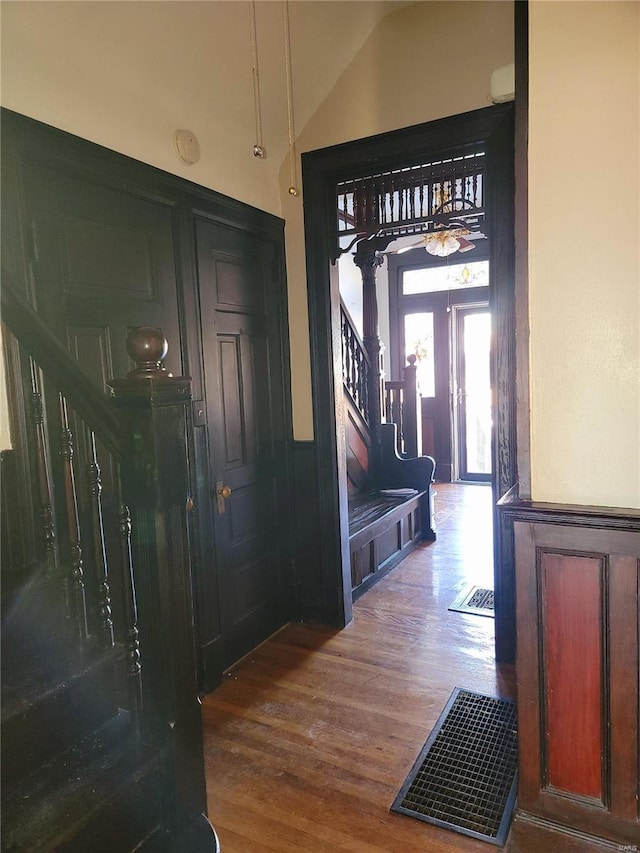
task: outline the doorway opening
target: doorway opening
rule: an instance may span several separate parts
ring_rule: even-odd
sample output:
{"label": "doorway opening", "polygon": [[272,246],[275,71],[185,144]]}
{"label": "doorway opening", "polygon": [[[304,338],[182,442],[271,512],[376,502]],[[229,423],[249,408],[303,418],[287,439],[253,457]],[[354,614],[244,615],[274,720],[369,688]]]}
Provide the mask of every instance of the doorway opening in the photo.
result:
{"label": "doorway opening", "polygon": [[454,369],[453,376],[453,412],[454,480],[459,481],[490,482],[492,469],[490,446],[491,424],[490,346],[491,330],[491,316],[487,302],[481,305],[453,307],[452,328],[453,332],[452,341]]}
{"label": "doorway opening", "polygon": [[513,196],[513,105],[504,104],[302,155],[305,204],[305,224],[314,408],[314,432],[318,464],[319,518],[322,574],[321,581],[321,619],[332,624],[345,625],[352,619],[351,584],[348,535],[348,505],[344,424],[338,413],[342,391],[340,336],[341,324],[339,283],[335,264],[337,239],[335,200],[337,185],[357,175],[398,168],[399,164],[428,162],[435,154],[467,147],[477,150],[480,144],[486,155],[486,201],[485,218],[490,266],[489,303],[493,323],[490,373],[493,387],[491,452],[494,543],[494,567],[496,660],[512,663],[515,649],[514,618],[513,537],[500,519],[494,504],[516,483],[515,406],[515,348]]}
{"label": "doorway opening", "polygon": [[410,356],[416,357],[417,377],[421,400],[422,452],[437,459],[436,480],[440,482],[468,482],[491,483],[493,471],[492,453],[491,368],[491,308],[489,302],[490,271],[487,246],[478,246],[467,260],[457,259],[450,263],[427,261],[424,251],[417,250],[407,255],[389,256],[389,300],[391,365],[394,378]]}

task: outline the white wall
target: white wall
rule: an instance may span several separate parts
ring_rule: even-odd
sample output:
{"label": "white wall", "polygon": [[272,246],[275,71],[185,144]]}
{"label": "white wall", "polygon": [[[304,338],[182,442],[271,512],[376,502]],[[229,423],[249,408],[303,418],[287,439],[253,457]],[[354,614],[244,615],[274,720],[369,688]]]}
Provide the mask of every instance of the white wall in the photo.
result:
{"label": "white wall", "polygon": [[529,254],[532,496],[533,500],[640,508],[640,297],[639,136],[640,4],[633,2],[531,2],[530,7]]}
{"label": "white wall", "polygon": [[[216,0],[80,0],[2,1],[1,6],[2,26],[2,105],[273,213],[280,214],[278,173],[287,149],[287,115],[284,66],[283,6],[279,0],[261,0],[255,6],[265,160],[256,159],[252,153],[255,137],[249,6],[246,0],[223,2]],[[291,54],[294,71],[295,115],[302,127],[374,27],[394,4],[372,0],[327,2],[293,0],[290,4]],[[188,128],[198,136],[203,153],[199,163],[190,167],[180,163],[173,152],[172,135],[177,128]]]}
{"label": "white wall", "polygon": [[[167,2],[2,2],[2,105],[268,211],[279,213],[277,174],[282,155],[261,161],[253,157],[254,127],[248,9],[247,3]],[[190,129],[198,136],[202,151],[201,161],[191,166],[182,165],[173,151],[173,132],[180,127]],[[275,30],[264,35],[272,40],[280,33],[279,18],[262,22]],[[276,102],[282,124],[287,120],[283,89],[281,101]]]}
{"label": "white wall", "polygon": [[[513,8],[511,3],[480,0],[448,2],[434,0],[405,7],[383,19],[340,77],[330,93],[298,136],[297,147],[300,153],[490,105],[489,86],[492,71],[513,61]],[[289,177],[288,164],[286,160],[280,172],[282,214],[286,220],[289,309],[292,320],[291,337],[294,434],[297,439],[310,439],[313,435],[302,199],[288,196]]]}

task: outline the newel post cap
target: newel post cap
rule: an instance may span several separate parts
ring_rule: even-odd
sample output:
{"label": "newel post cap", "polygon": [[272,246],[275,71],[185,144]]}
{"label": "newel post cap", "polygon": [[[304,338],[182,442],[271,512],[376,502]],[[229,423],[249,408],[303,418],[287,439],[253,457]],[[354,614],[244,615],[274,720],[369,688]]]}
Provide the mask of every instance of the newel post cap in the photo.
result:
{"label": "newel post cap", "polygon": [[131,331],[126,340],[126,351],[137,367],[127,374],[127,378],[149,378],[172,377],[163,366],[163,362],[168,352],[168,343],[161,329],[149,326],[141,326]]}

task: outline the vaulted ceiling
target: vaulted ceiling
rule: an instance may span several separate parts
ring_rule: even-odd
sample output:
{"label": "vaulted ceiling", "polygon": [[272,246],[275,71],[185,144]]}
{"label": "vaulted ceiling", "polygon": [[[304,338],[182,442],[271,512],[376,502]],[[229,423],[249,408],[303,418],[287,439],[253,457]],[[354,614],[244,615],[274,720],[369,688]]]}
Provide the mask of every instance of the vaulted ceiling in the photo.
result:
{"label": "vaulted ceiling", "polygon": [[[214,124],[219,128],[223,116],[228,140],[246,139],[248,152],[253,144],[253,99],[249,3],[236,0],[184,0],[180,2],[108,2],[39,1],[27,3],[11,0],[3,3],[3,104],[20,110],[38,88],[43,92],[53,87],[61,102],[49,101],[53,120],[46,115],[46,104],[39,108],[37,118],[64,126],[65,98],[87,97],[113,105],[114,81],[130,101],[138,100],[137,116],[140,123],[165,114],[170,124],[188,122],[199,135]],[[398,0],[291,0],[289,10],[296,130],[301,130],[381,19],[387,14],[412,4]],[[257,42],[265,145],[269,158],[280,163],[286,153],[287,125],[284,60],[283,3],[278,0],[260,0],[256,4]]]}

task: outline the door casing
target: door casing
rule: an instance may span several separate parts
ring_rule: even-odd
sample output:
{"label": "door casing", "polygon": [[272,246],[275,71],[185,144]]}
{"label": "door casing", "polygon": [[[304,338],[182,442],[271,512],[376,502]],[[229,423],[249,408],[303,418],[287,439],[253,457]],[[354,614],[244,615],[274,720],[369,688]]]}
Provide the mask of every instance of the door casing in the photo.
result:
{"label": "door casing", "polygon": [[[494,503],[516,484],[515,286],[514,281],[514,137],[513,104],[503,104],[304,154],[302,158],[305,207],[305,227],[315,439],[317,447],[321,560],[321,619],[343,627],[352,619],[348,542],[348,517],[344,435],[338,402],[342,393],[339,334],[339,292],[335,267],[331,267],[331,224],[335,215],[335,188],[337,181],[347,179],[379,165],[387,168],[468,143],[485,145],[487,156],[487,221],[491,266],[490,305],[495,322],[492,361],[492,384],[496,391],[493,412],[494,431],[492,443]],[[515,657],[513,535],[494,509],[494,572],[496,603],[496,659],[512,663]]]}

